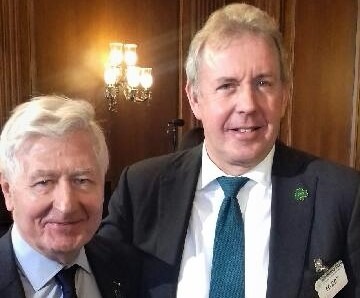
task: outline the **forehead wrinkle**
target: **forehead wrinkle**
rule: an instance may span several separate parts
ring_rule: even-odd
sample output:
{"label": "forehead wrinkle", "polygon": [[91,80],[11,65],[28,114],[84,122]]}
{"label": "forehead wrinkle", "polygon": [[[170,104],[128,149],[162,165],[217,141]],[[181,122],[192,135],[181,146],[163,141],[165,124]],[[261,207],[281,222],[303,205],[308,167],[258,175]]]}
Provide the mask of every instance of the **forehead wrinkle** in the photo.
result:
{"label": "forehead wrinkle", "polygon": [[[248,78],[255,79],[259,79],[266,78],[277,79],[277,78],[281,79],[281,74],[279,69],[276,64],[272,66],[272,62],[266,63],[262,63],[260,60],[259,63],[250,65],[251,66],[249,69],[248,65],[237,64],[234,60],[234,64],[231,68],[227,68],[222,71],[223,75],[217,79],[216,77],[216,82],[235,82],[239,83],[246,77],[251,76]],[[205,57],[204,65],[205,69],[203,67],[200,69],[200,73],[203,71],[208,67],[216,71],[219,67],[217,59],[217,51],[209,47],[205,53],[204,59]],[[228,74],[224,74],[224,70],[228,72]],[[261,56],[262,61],[263,56]],[[269,50],[272,51],[272,49]]]}

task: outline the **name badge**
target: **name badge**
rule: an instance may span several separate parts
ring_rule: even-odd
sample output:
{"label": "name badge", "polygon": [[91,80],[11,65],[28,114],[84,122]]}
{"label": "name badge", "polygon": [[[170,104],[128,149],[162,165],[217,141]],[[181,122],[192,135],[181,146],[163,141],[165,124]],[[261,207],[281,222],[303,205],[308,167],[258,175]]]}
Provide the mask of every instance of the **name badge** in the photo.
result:
{"label": "name badge", "polygon": [[319,298],[333,298],[340,290],[344,288],[348,281],[343,262],[341,260],[336,263],[329,269],[316,281],[315,285],[315,289],[318,293]]}

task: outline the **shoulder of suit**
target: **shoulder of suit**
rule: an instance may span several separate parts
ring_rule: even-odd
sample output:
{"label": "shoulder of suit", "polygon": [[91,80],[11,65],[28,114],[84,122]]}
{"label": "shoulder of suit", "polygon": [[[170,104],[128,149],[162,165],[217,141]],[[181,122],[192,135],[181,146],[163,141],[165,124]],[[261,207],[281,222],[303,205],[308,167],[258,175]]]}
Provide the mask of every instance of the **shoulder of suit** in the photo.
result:
{"label": "shoulder of suit", "polygon": [[302,172],[307,174],[316,176],[323,180],[336,181],[346,181],[346,183],[360,183],[360,172],[352,168],[316,156],[290,147],[280,143],[277,143],[274,159],[274,167],[279,168],[286,168],[290,171],[297,167],[297,172]]}
{"label": "shoulder of suit", "polygon": [[95,272],[95,274],[106,270],[108,275],[126,276],[130,279],[139,276],[142,262],[141,253],[137,248],[120,240],[114,242],[97,234],[91,239],[91,241],[85,245],[85,251],[90,265]]}
{"label": "shoulder of suit", "polygon": [[130,172],[147,171],[152,173],[161,172],[174,168],[185,167],[196,164],[200,164],[201,158],[201,152],[202,146],[200,145],[193,148],[187,150],[174,152],[169,154],[157,156],[145,159],[137,162],[130,166],[128,170]]}
{"label": "shoulder of suit", "polygon": [[12,291],[12,285],[18,288],[19,293],[22,293],[22,289],[21,284],[19,273],[17,271],[15,255],[12,245],[11,238],[11,228],[9,231],[3,235],[0,239],[0,269],[1,267],[0,274],[0,293],[2,294],[7,291]]}

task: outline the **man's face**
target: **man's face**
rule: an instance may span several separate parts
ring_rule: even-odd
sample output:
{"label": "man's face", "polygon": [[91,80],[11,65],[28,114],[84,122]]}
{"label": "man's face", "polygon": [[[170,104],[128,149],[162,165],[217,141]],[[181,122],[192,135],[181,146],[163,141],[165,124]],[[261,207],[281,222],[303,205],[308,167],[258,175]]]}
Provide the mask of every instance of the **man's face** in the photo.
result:
{"label": "man's face", "polygon": [[244,33],[231,41],[224,49],[213,49],[210,45],[205,46],[203,56],[199,69],[198,90],[194,90],[193,86],[187,85],[187,91],[191,107],[195,116],[202,121],[204,127],[206,148],[209,156],[216,165],[228,174],[238,175],[244,173],[264,159],[271,149],[277,137],[280,125],[280,121],[285,111],[287,100],[286,88],[281,80],[279,56],[273,41],[255,33]]}
{"label": "man's face", "polygon": [[83,131],[69,133],[62,137],[32,137],[26,141],[16,155],[21,167],[15,174],[13,178],[8,180],[2,177],[2,185],[8,210],[12,211],[14,220],[22,236],[32,247],[46,256],[63,263],[75,257],[81,247],[91,239],[100,224],[102,212],[104,178],[98,164],[89,134]]}

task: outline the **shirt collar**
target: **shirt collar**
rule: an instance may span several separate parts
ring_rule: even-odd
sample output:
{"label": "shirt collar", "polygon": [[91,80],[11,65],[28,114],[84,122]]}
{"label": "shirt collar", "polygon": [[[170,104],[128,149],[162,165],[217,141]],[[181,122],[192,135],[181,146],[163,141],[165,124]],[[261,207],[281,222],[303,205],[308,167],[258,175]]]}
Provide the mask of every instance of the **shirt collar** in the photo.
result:
{"label": "shirt collar", "polygon": [[[275,144],[266,157],[258,164],[247,172],[241,176],[247,177],[252,180],[265,186],[269,186],[271,183],[271,172],[275,148]],[[202,151],[202,165],[199,177],[198,189],[201,189],[205,187],[217,178],[221,176],[230,176],[222,171],[210,158],[207,153],[206,148],[206,144],[204,140]]]}
{"label": "shirt collar", "polygon": [[[17,261],[17,265],[19,269],[26,277],[36,292],[40,289],[54,277],[64,266],[64,265],[48,258],[30,246],[22,237],[15,223],[14,224],[11,233],[12,240],[14,251]],[[86,256],[84,248],[82,247],[75,261],[70,266],[77,263],[82,268],[91,274],[91,269]]]}

